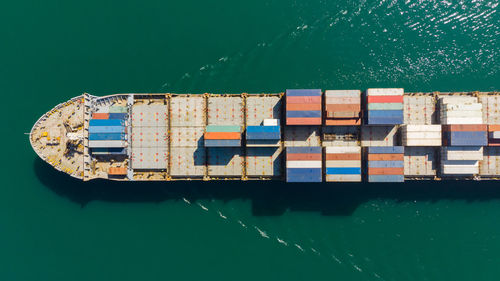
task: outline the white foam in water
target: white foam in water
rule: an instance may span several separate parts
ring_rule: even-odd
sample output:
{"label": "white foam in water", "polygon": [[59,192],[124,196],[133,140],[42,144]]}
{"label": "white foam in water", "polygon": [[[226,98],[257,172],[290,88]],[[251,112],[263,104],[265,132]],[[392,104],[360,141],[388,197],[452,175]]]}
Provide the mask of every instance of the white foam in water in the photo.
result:
{"label": "white foam in water", "polygon": [[295,243],[294,245],[300,250],[303,252],[304,252],[304,249],[299,245]]}
{"label": "white foam in water", "polygon": [[286,246],[288,246],[288,243],[287,242],[283,240],[278,237],[276,237],[277,241],[282,244]]}
{"label": "white foam in water", "polygon": [[197,203],[203,210],[208,211],[208,208],[199,203]]}
{"label": "white foam in water", "polygon": [[254,226],[254,227],[259,233],[262,237],[270,239],[269,238],[269,237],[266,232],[263,231],[258,228],[259,227]]}
{"label": "white foam in water", "polygon": [[188,199],[184,198],[182,198],[184,202],[188,203],[186,204],[191,204],[191,203]]}
{"label": "white foam in water", "polygon": [[332,254],[333,255],[331,255],[334,260],[340,264],[342,264],[342,263],[336,256]]}
{"label": "white foam in water", "polygon": [[224,219],[227,219],[227,217],[223,215],[219,210],[218,212],[219,216]]}
{"label": "white foam in water", "polygon": [[247,228],[247,226],[240,220],[237,221],[242,227]]}

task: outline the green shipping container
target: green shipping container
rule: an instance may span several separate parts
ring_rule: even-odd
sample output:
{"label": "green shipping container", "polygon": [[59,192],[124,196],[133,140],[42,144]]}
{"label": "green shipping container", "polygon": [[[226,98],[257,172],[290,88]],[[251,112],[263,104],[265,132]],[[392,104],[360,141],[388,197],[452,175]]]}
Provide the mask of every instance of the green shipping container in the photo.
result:
{"label": "green shipping container", "polygon": [[403,103],[369,103],[368,106],[368,110],[403,110]]}
{"label": "green shipping container", "polygon": [[240,126],[230,125],[209,125],[207,126],[206,127],[206,132],[241,132],[241,128]]}
{"label": "green shipping container", "polygon": [[110,106],[109,109],[109,113],[128,113],[128,108],[124,106]]}

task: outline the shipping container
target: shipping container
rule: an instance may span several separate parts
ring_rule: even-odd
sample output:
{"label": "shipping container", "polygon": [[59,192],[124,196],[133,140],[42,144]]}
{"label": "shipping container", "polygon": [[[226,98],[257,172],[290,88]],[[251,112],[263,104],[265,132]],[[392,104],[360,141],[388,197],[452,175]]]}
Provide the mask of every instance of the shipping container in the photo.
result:
{"label": "shipping container", "polygon": [[402,96],[404,93],[404,89],[400,88],[374,88],[372,89],[367,89],[366,94],[367,92],[367,96],[398,96],[396,95]]}
{"label": "shipping container", "polygon": [[380,103],[385,104],[390,103],[403,104],[404,99],[403,96],[368,96],[367,99],[367,103],[369,104],[376,103]]}
{"label": "shipping container", "polygon": [[207,140],[240,140],[241,138],[241,133],[239,132],[208,132],[204,133],[204,139]]}
{"label": "shipping container", "polygon": [[241,132],[241,126],[235,125],[207,125],[205,131],[208,132]]}
{"label": "shipping container", "polygon": [[368,147],[367,150],[369,154],[403,154],[404,152],[404,147],[402,146],[390,146],[386,147]]}
{"label": "shipping container", "polygon": [[359,104],[326,104],[326,112],[335,112],[340,111],[353,112],[357,112],[361,111],[361,105]]}
{"label": "shipping container", "polygon": [[287,96],[286,99],[286,103],[288,107],[288,104],[321,104],[322,101],[321,96]]}
{"label": "shipping container", "polygon": [[279,119],[264,119],[263,122],[263,126],[279,126]]}
{"label": "shipping container", "polygon": [[[377,161],[369,160],[368,163],[368,167],[371,168],[403,168],[404,166],[404,161]],[[399,155],[403,156],[405,155],[401,154]]]}
{"label": "shipping container", "polygon": [[398,168],[394,167],[385,168],[376,168],[378,167],[370,168],[372,167],[368,168],[368,175],[404,175],[404,168],[402,167]]}
{"label": "shipping container", "polygon": [[477,97],[465,96],[453,96],[445,95],[439,97],[439,103],[442,104],[465,104],[476,103],[478,102],[478,98]]}
{"label": "shipping container", "polygon": [[123,155],[127,154],[127,150],[128,149],[119,147],[120,148],[111,148],[101,147],[97,147],[95,148],[91,148],[90,150],[91,154],[96,155]]}
{"label": "shipping container", "polygon": [[306,118],[317,117],[321,117],[321,111],[308,111],[304,110],[302,111],[288,111],[286,112],[287,116],[287,119],[292,118]]}
{"label": "shipping container", "polygon": [[[361,167],[361,161],[360,159],[356,160],[346,160],[342,159],[344,160],[326,160],[325,162],[325,166],[328,167]],[[337,156],[341,156],[341,154],[337,154]]]}
{"label": "shipping container", "polygon": [[128,113],[128,108],[125,106],[110,106],[109,109],[109,113]]}
{"label": "shipping container", "polygon": [[484,152],[482,146],[453,146],[455,147],[449,146],[451,147],[441,147],[441,155],[444,160],[482,160]]}
{"label": "shipping container", "polygon": [[92,113],[92,119],[109,119],[109,113],[99,113],[96,112]]}
{"label": "shipping container", "polygon": [[492,132],[489,132],[489,138],[492,139],[500,139],[500,131],[496,131]]}
{"label": "shipping container", "polygon": [[322,160],[322,155],[319,153],[291,153],[287,152],[286,156],[286,160],[289,161],[293,161],[302,160],[311,161]]}
{"label": "shipping container", "polygon": [[321,125],[321,118],[286,118],[286,124],[289,125]]}
{"label": "shipping container", "polygon": [[483,107],[484,106],[480,103],[473,103],[469,104],[443,104],[443,107],[441,107],[441,110],[448,111],[481,111]]}
{"label": "shipping container", "polygon": [[127,175],[127,168],[125,167],[109,167],[108,172],[109,175]]}
{"label": "shipping container", "polygon": [[322,152],[322,147],[317,147],[317,146],[315,147],[288,147],[286,148],[286,152],[287,154],[302,153],[306,153],[321,154]]}
{"label": "shipping container", "polygon": [[368,154],[367,159],[369,161],[403,161],[404,157],[405,156],[401,153],[391,153],[385,154]]}
{"label": "shipping container", "polygon": [[443,131],[447,131],[460,132],[464,131],[465,132],[470,132],[487,131],[488,127],[488,125],[482,124],[462,124],[460,125],[443,125],[442,127]]}
{"label": "shipping container", "polygon": [[246,147],[279,147],[280,145],[280,140],[261,140],[263,139],[255,140],[247,139],[246,142]]}
{"label": "shipping container", "polygon": [[286,163],[286,167],[289,168],[321,168],[322,166],[322,162],[320,161],[309,161],[301,160],[295,161],[287,160]]}
{"label": "shipping container", "polygon": [[361,120],[360,118],[356,118],[354,119],[326,119],[325,121],[325,125],[330,126],[357,126],[361,125]]}
{"label": "shipping container", "polygon": [[249,132],[247,131],[246,135],[246,139],[249,140],[280,140],[281,136],[282,135],[278,132]]}
{"label": "shipping container", "polygon": [[321,89],[287,89],[286,92],[286,96],[321,96]]}
{"label": "shipping container", "polygon": [[445,146],[487,146],[488,144],[487,132],[477,131],[473,132],[459,131],[452,132],[445,132],[443,136],[445,137],[443,142]]}
{"label": "shipping container", "polygon": [[361,182],[362,178],[361,175],[326,175],[325,177],[327,182]]}
{"label": "shipping container", "polygon": [[121,140],[95,140],[97,141],[90,140],[89,142],[89,146],[90,148],[109,147],[126,147],[127,145],[127,143],[125,141]]}
{"label": "shipping container", "polygon": [[403,110],[403,103],[370,103],[367,105],[367,109],[370,110]]}
{"label": "shipping container", "polygon": [[436,108],[435,99],[433,96],[423,95],[416,95],[414,96],[404,96],[404,123],[407,124],[427,124],[427,125],[439,123],[437,117],[438,119],[438,114],[435,109]]}
{"label": "shipping container", "polygon": [[436,148],[430,147],[405,147],[404,160],[404,175],[411,177],[419,177],[424,176],[426,177],[435,176],[437,171],[437,157],[438,153]]}
{"label": "shipping container", "polygon": [[496,95],[482,95],[480,96],[479,97],[479,102],[481,102],[483,106],[482,114],[483,118],[483,123],[488,124],[500,124],[500,110],[498,110],[500,107],[500,96]]}
{"label": "shipping container", "polygon": [[359,153],[346,153],[344,154],[326,154],[325,156],[325,160],[329,161],[340,160],[361,160],[361,154]]}
{"label": "shipping container", "polygon": [[286,181],[289,182],[322,182],[322,169],[320,168],[288,168],[290,169],[286,169]]}
{"label": "shipping container", "polygon": [[346,119],[358,119],[360,116],[360,112],[358,111],[329,111],[325,114],[328,115],[325,117],[329,118]]}
{"label": "shipping container", "polygon": [[89,140],[124,140],[126,139],[126,135],[121,133],[92,133],[90,134],[89,135]]}
{"label": "shipping container", "polygon": [[246,125],[262,125],[266,126],[266,120],[274,120],[271,125],[279,125],[278,119],[282,119],[282,100],[279,95],[267,96],[257,95],[253,95],[251,94],[246,97],[246,103],[245,101],[246,109]]}
{"label": "shipping container", "polygon": [[89,128],[89,132],[90,134],[95,133],[126,133],[126,129],[128,129],[124,126],[90,126]]}
{"label": "shipping container", "polygon": [[500,131],[500,125],[490,124],[488,126],[488,131],[492,132],[496,131]]}
{"label": "shipping container", "polygon": [[207,147],[240,147],[241,145],[241,140],[239,139],[230,140],[222,139],[205,139],[204,142],[204,146]]}
{"label": "shipping container", "polygon": [[369,118],[403,118],[403,111],[401,110],[368,110],[367,113]]}
{"label": "shipping container", "polygon": [[128,118],[128,114],[126,113],[109,113],[109,119],[126,119]]}
{"label": "shipping container", "polygon": [[89,120],[89,126],[123,126],[125,125],[125,121],[124,120],[114,119],[93,119]]}
{"label": "shipping container", "polygon": [[369,175],[368,177],[368,181],[371,182],[404,182],[404,175]]}
{"label": "shipping container", "polygon": [[492,176],[499,177],[500,175],[500,147],[485,147],[484,150],[484,154],[483,158],[479,163],[480,171],[480,175],[483,176]]}
{"label": "shipping container", "polygon": [[339,147],[326,147],[325,150],[326,154],[335,154],[340,153],[338,154],[353,153],[357,153],[357,154],[361,153],[361,147],[357,146],[347,147],[337,146]]}
{"label": "shipping container", "polygon": [[248,133],[280,133],[280,126],[247,126],[246,131]]}
{"label": "shipping container", "polygon": [[310,111],[319,111],[322,109],[322,105],[320,103],[316,104],[300,104],[290,103],[292,104],[287,104],[286,108],[287,112],[292,111],[303,111],[301,110]]}
{"label": "shipping container", "polygon": [[338,174],[343,175],[356,175],[361,174],[361,168],[359,167],[327,167],[326,170],[326,174],[329,175],[334,175]]}
{"label": "shipping container", "polygon": [[482,124],[482,117],[455,117],[451,118],[442,117],[441,119],[441,123],[444,124]]}
{"label": "shipping container", "polygon": [[359,90],[326,90],[325,93],[325,97],[332,97],[351,98],[357,98],[359,99],[361,95],[361,91]]}
{"label": "shipping container", "polygon": [[326,105],[335,104],[360,104],[360,98],[353,98],[335,97],[326,97],[325,99],[325,103]]}

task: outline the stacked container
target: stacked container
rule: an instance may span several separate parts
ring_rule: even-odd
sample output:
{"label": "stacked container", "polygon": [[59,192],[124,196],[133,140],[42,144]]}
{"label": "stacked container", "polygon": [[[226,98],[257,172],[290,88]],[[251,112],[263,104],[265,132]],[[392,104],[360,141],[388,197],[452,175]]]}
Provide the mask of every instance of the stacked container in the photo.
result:
{"label": "stacked container", "polygon": [[394,125],[403,123],[403,99],[404,89],[367,89],[367,118],[366,120],[368,125]]}
{"label": "stacked container", "polygon": [[462,125],[443,125],[443,146],[488,146],[488,138],[487,125],[464,124]]}
{"label": "stacked container", "polygon": [[325,125],[361,125],[361,91],[357,90],[327,90],[325,93]]}
{"label": "stacked container", "polygon": [[281,133],[279,125],[265,125],[263,126],[247,126],[246,133],[247,146],[279,146],[279,142],[281,138]]}
{"label": "stacked container", "polygon": [[441,146],[442,141],[441,130],[441,125],[404,125],[401,130],[402,132],[402,142],[403,146]]}
{"label": "stacked container", "polygon": [[322,147],[286,147],[286,182],[322,182]]}
{"label": "stacked container", "polygon": [[[121,119],[91,119],[89,122],[89,148],[118,148],[126,146],[126,133],[125,120]],[[104,154],[105,150],[101,150],[99,154]],[[113,154],[112,152],[107,154]]]}
{"label": "stacked container", "polygon": [[368,182],[404,182],[404,146],[392,146],[390,147],[367,147]]}
{"label": "stacked container", "polygon": [[204,147],[241,147],[241,126],[225,125],[207,125],[204,135]]}
{"label": "stacked container", "polygon": [[500,125],[488,125],[488,146],[500,146]]}
{"label": "stacked container", "polygon": [[321,110],[322,106],[321,89],[297,89],[295,90],[286,90],[286,125],[322,125],[322,119]]}
{"label": "stacked container", "polygon": [[465,97],[455,96],[447,96],[439,98],[440,112],[440,116],[441,124],[483,124],[482,109],[482,104],[478,103],[478,99],[475,97],[471,97],[463,96]]}
{"label": "stacked container", "polygon": [[336,147],[326,147],[325,152],[326,182],[361,182],[361,147],[357,146],[347,146],[343,147],[340,146]]}

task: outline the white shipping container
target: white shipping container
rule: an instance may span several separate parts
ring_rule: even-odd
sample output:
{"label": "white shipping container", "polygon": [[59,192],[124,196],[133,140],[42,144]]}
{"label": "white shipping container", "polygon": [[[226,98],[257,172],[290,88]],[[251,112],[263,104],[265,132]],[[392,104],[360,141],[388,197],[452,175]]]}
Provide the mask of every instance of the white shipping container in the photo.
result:
{"label": "white shipping container", "polygon": [[443,96],[439,98],[439,102],[442,104],[458,104],[473,103],[477,103],[478,101],[479,100],[475,97],[465,96]]}
{"label": "white shipping container", "polygon": [[435,132],[437,131],[423,131],[419,132],[405,132],[403,133],[403,137],[405,137],[408,139],[441,139],[441,131]]}
{"label": "white shipping container", "polygon": [[495,139],[500,139],[500,131],[494,131],[496,132],[491,132],[489,133],[490,137],[490,138]]}
{"label": "white shipping container", "polygon": [[482,161],[480,161],[480,174],[484,176],[500,176],[500,147],[495,147],[491,146],[493,147],[485,147],[484,150],[484,156]]}
{"label": "white shipping container", "polygon": [[264,119],[263,121],[263,125],[266,126],[278,126],[279,122],[279,119]]}
{"label": "white shipping container", "polygon": [[333,167],[361,167],[361,160],[327,160],[325,163],[326,167],[332,168]]}
{"label": "white shipping container", "polygon": [[442,117],[441,120],[441,124],[482,124],[483,120],[481,116],[481,118],[475,117],[474,118],[468,117],[464,118],[460,117],[453,117],[445,118],[447,117]]}
{"label": "white shipping container", "polygon": [[479,167],[466,166],[460,167],[452,167],[447,165],[443,165],[441,168],[441,173],[443,174],[452,175],[456,175],[460,174],[465,175],[471,175],[478,174],[479,172]]}
{"label": "white shipping container", "polygon": [[372,89],[368,89],[367,92],[367,96],[402,96],[404,93],[404,89],[400,88],[376,88]]}
{"label": "white shipping container", "polygon": [[482,111],[478,110],[474,111],[442,111],[440,112],[440,116],[448,118],[453,117],[466,117],[479,118],[479,116],[482,120]]}
{"label": "white shipping container", "polygon": [[441,132],[441,125],[405,125],[401,127],[403,131],[412,132]]}
{"label": "white shipping container", "polygon": [[322,161],[287,161],[286,163],[286,167],[289,168],[322,168]]}
{"label": "white shipping container", "polygon": [[361,95],[361,91],[359,90],[326,90],[325,92],[325,96],[328,97],[339,97],[354,98],[358,97],[358,99]]}
{"label": "white shipping container", "polygon": [[479,161],[473,160],[442,160],[441,163],[442,166],[453,167],[459,167],[457,168],[464,167],[478,167],[479,165]]}
{"label": "white shipping container", "polygon": [[326,181],[329,182],[361,182],[361,175],[326,175]]}
{"label": "white shipping container", "polygon": [[440,146],[442,145],[442,141],[441,138],[437,139],[409,139],[403,138],[403,146]]}
{"label": "white shipping container", "polygon": [[444,104],[444,109],[442,106],[441,110],[452,111],[471,111],[482,110],[482,104],[480,103],[471,103],[467,104]]}
{"label": "white shipping container", "polygon": [[442,147],[441,150],[442,155],[444,160],[483,160],[483,147],[465,147],[459,146],[461,147]]}
{"label": "white shipping container", "polygon": [[89,147],[92,148],[104,148],[109,147],[107,148],[125,147],[127,146],[126,142],[122,140],[89,140]]}
{"label": "white shipping container", "polygon": [[347,146],[345,147],[326,147],[325,150],[326,150],[326,154],[336,154],[353,153],[360,153],[361,151],[361,147],[357,146],[353,146],[349,147]]}

